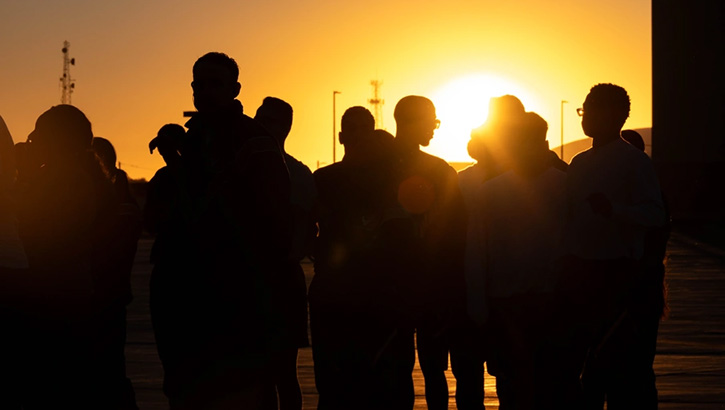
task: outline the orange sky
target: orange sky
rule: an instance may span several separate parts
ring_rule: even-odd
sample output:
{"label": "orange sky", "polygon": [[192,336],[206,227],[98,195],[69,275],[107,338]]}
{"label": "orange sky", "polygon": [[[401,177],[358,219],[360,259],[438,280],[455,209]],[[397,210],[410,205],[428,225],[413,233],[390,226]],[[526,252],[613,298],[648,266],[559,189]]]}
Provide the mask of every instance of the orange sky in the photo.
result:
{"label": "orange sky", "polygon": [[[652,114],[650,1],[635,0],[564,0],[553,2],[527,0],[498,1],[466,0],[429,1],[391,0],[360,3],[327,0],[205,1],[170,0],[106,2],[79,0],[53,2],[42,0],[3,0],[0,7],[0,111],[16,141],[24,141],[41,112],[60,102],[59,78],[62,73],[62,41],[69,40],[71,54],[78,62],[70,71],[77,84],[71,102],[85,112],[93,124],[95,134],[113,141],[122,165],[132,178],[150,178],[163,163],[159,156],[148,154],[147,143],[165,122],[183,123],[182,111],[193,109],[190,86],[192,62],[208,51],[224,51],[240,63],[241,100],[251,116],[267,94],[287,100],[295,109],[295,119],[286,150],[315,170],[318,162],[332,162],[332,92],[337,89],[337,121],[347,107],[366,104],[372,94],[371,79],[382,81],[384,127],[394,133],[393,106],[406,94],[427,95],[437,105],[442,123],[428,151],[451,161],[470,161],[465,150],[468,132],[453,125],[465,122],[443,114],[470,111],[468,124],[484,121],[489,93],[518,95],[529,110],[536,111],[548,121],[551,148],[560,145],[560,102],[565,99],[565,141],[584,138],[575,112],[593,84],[609,81],[627,88],[632,99],[632,112],[626,128],[650,127]],[[337,149],[338,161],[344,151]]]}

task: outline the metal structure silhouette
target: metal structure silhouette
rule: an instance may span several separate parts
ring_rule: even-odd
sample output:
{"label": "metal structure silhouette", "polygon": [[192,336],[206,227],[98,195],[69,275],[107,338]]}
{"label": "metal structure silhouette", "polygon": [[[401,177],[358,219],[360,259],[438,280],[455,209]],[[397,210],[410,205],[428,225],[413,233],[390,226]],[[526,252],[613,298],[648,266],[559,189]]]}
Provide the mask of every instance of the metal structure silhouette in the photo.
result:
{"label": "metal structure silhouette", "polygon": [[372,85],[373,89],[373,98],[368,99],[368,104],[369,103],[371,107],[371,111],[373,112],[375,121],[375,125],[377,129],[384,129],[383,124],[382,106],[384,105],[384,100],[380,98],[379,93],[380,86],[382,85],[382,81],[376,80],[372,80],[370,84]]}
{"label": "metal structure silhouette", "polygon": [[71,78],[70,71],[70,66],[75,64],[75,59],[69,57],[69,50],[70,44],[68,41],[64,41],[62,50],[63,56],[63,73],[60,79],[60,84],[62,93],[61,96],[61,104],[71,104],[71,96],[75,87],[75,80]]}

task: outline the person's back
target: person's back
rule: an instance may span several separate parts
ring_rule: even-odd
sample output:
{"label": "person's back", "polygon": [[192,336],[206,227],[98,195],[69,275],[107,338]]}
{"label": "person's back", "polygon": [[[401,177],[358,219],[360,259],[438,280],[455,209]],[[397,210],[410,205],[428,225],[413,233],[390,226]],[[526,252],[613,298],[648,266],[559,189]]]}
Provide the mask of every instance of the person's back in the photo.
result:
{"label": "person's back", "polygon": [[566,173],[551,165],[545,144],[547,127],[546,122],[534,113],[526,113],[517,141],[511,141],[509,151],[514,160],[511,170],[488,181],[477,191],[473,215],[480,220],[481,233],[486,236],[482,241],[485,245],[486,275],[489,295],[500,298],[530,292],[552,292],[558,279],[551,270],[553,263],[563,256],[562,238],[565,213],[565,195]]}
{"label": "person's back", "polygon": [[[21,335],[26,324],[23,316],[18,311],[19,303],[18,296],[22,295],[24,286],[23,279],[27,278],[28,262],[23,244],[18,233],[18,225],[16,205],[16,199],[12,189],[16,173],[12,137],[4,121],[0,115],[0,282],[0,301],[0,319],[7,335]],[[23,344],[22,339],[17,337],[4,337],[0,343],[0,360],[3,364],[0,375],[0,407],[7,408],[18,408],[21,404],[20,392],[23,383],[18,379],[18,375],[24,366],[23,360],[18,353]]]}
{"label": "person's back", "polygon": [[101,137],[94,137],[92,143],[93,151],[113,186],[113,192],[104,195],[113,195],[112,203],[102,216],[103,220],[97,223],[97,232],[94,274],[96,286],[95,297],[99,310],[98,317],[97,358],[95,362],[97,379],[104,381],[100,394],[114,399],[119,407],[131,409],[136,408],[134,391],[130,379],[126,376],[125,355],[127,306],[133,297],[131,289],[131,273],[142,228],[141,210],[130,192],[127,175],[123,170],[116,168],[116,156],[115,149],[110,141]]}
{"label": "person's back", "polygon": [[[32,281],[28,291],[27,311],[29,319],[26,330],[28,358],[33,372],[25,375],[28,386],[44,391],[28,397],[28,406],[50,399],[53,406],[63,403],[79,408],[104,407],[116,398],[106,397],[98,391],[103,388],[103,382],[92,378],[92,363],[97,359],[94,342],[98,329],[95,320],[99,307],[96,302],[99,242],[105,239],[101,227],[113,205],[112,188],[90,150],[92,135],[90,123],[80,110],[67,104],[53,107],[38,118],[35,129],[28,138],[25,148],[24,164],[18,164],[23,173],[18,175],[18,189],[21,194],[20,233],[27,250]],[[93,393],[78,390],[78,386],[91,386]]]}
{"label": "person's back", "polygon": [[273,97],[266,97],[254,117],[275,139],[282,150],[290,179],[290,197],[292,216],[292,243],[285,262],[283,273],[275,283],[274,308],[281,312],[280,331],[284,333],[284,339],[274,356],[273,365],[274,379],[280,410],[302,410],[302,395],[297,376],[297,362],[298,348],[309,346],[308,335],[307,290],[305,275],[300,263],[303,258],[311,255],[312,245],[316,232],[314,223],[313,210],[316,199],[316,191],[312,174],[308,167],[286,152],[284,146],[292,126],[293,118],[293,109],[286,101]]}
{"label": "person's back", "polygon": [[319,409],[334,409],[401,408],[401,400],[407,400],[407,389],[394,383],[400,358],[396,356],[398,316],[395,287],[398,273],[390,264],[394,261],[389,252],[388,224],[396,218],[395,190],[391,189],[389,153],[385,152],[387,136],[375,132],[373,115],[363,107],[352,107],[343,115],[340,141],[345,148],[345,155],[342,161],[317,170],[313,173],[318,193],[317,219],[319,230],[314,252],[315,274],[309,289],[310,319],[316,384],[319,394]]}
{"label": "person's back", "polygon": [[269,371],[271,349],[279,345],[281,335],[271,323],[279,319],[272,306],[273,285],[281,273],[289,250],[291,225],[289,177],[279,145],[260,124],[245,114],[242,105],[236,98],[239,94],[238,67],[234,60],[222,53],[208,53],[197,60],[192,70],[194,103],[198,111],[186,124],[188,130],[177,150],[159,147],[160,151],[180,154],[169,167],[175,181],[169,220],[177,236],[171,241],[180,248],[156,253],[156,267],[166,275],[159,275],[153,295],[155,326],[165,329],[166,338],[158,341],[165,369],[165,391],[172,407],[217,405],[225,399],[245,407],[261,406],[273,392]]}
{"label": "person's back", "polygon": [[14,182],[16,174],[14,153],[13,149],[14,143],[11,135],[2,117],[0,115],[0,267],[12,269],[27,269],[27,258],[18,234],[17,227],[17,218],[15,206],[15,199],[11,192],[12,186]]}

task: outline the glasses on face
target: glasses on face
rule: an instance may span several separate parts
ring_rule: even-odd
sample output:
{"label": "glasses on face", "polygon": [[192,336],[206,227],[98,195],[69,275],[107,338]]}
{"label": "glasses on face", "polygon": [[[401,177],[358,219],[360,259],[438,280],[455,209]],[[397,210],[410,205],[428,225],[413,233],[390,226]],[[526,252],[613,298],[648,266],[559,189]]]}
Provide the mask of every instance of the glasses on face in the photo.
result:
{"label": "glasses on face", "polygon": [[439,129],[441,121],[439,119],[435,119],[434,121],[435,127],[435,129]]}
{"label": "glasses on face", "polygon": [[584,109],[582,108],[577,108],[576,111],[578,115],[579,117],[580,115],[580,117],[584,115]]}

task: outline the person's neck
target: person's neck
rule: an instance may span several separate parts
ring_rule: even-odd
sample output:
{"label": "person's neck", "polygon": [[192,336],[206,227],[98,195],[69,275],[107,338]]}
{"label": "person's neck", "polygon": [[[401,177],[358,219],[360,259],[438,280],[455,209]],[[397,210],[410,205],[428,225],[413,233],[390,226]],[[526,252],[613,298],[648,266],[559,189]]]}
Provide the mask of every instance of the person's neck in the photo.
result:
{"label": "person's neck", "polygon": [[235,99],[223,105],[211,110],[205,111],[200,111],[199,113],[206,117],[214,118],[217,117],[225,116],[234,111],[239,110],[243,112],[243,107],[239,101]]}
{"label": "person's neck", "polygon": [[411,135],[405,133],[401,134],[400,133],[396,135],[395,140],[394,140],[400,151],[405,153],[409,152],[420,151],[420,146],[414,139]]}
{"label": "person's neck", "polygon": [[593,137],[593,141],[592,146],[594,148],[598,148],[607,145],[612,142],[620,139],[620,135],[617,131],[617,133],[611,133],[603,134]]}

